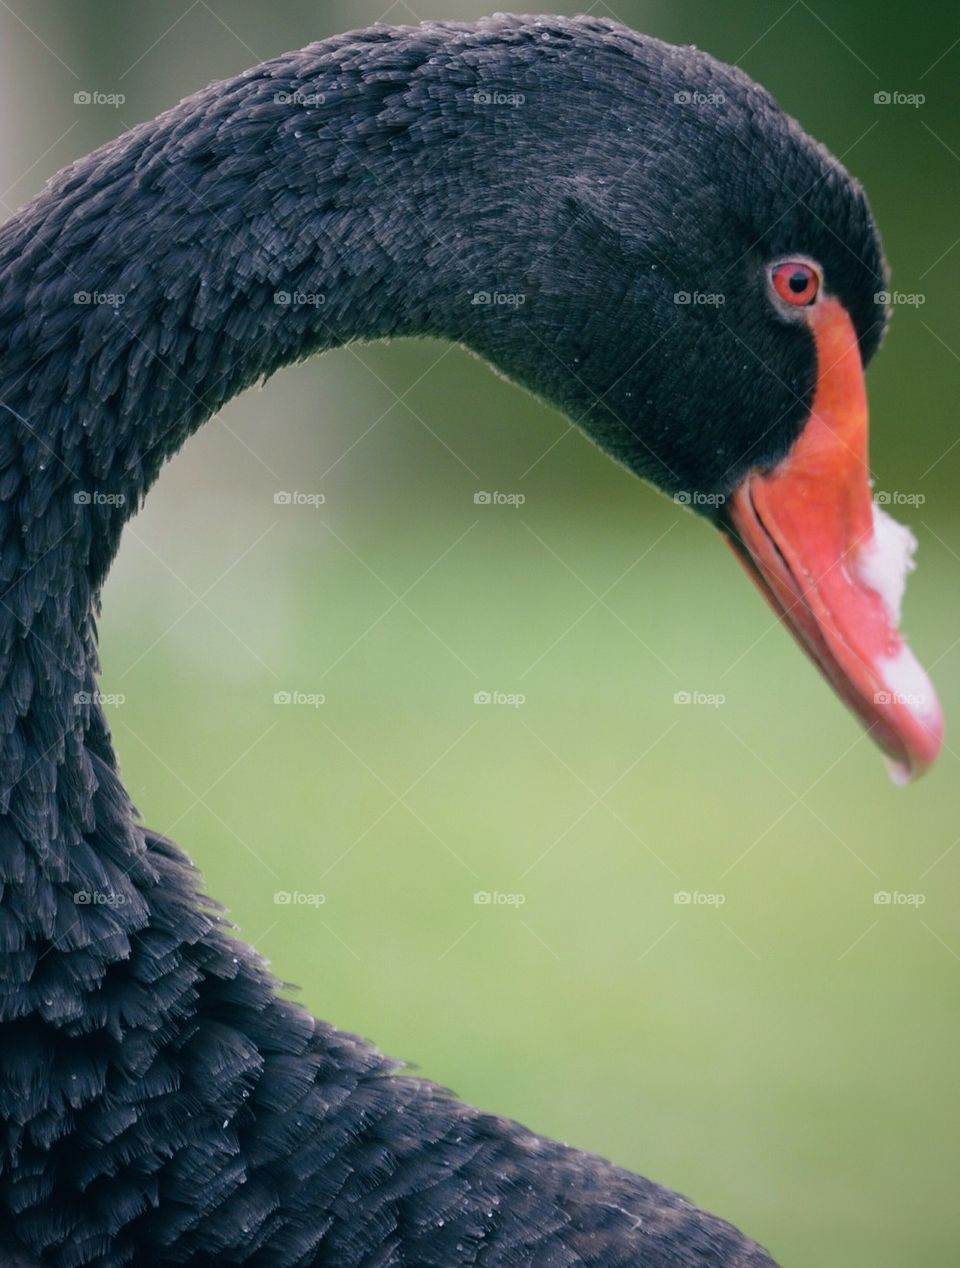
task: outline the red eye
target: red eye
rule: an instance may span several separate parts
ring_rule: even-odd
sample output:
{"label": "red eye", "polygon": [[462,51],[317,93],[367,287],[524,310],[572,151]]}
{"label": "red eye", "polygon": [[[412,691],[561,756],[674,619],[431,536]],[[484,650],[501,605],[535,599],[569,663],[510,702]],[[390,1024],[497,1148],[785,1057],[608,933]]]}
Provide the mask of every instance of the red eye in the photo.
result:
{"label": "red eye", "polygon": [[790,261],[778,265],[773,269],[772,276],[773,286],[780,298],[791,305],[804,306],[812,304],[817,297],[820,286],[820,275],[814,267],[806,263],[797,261]]}

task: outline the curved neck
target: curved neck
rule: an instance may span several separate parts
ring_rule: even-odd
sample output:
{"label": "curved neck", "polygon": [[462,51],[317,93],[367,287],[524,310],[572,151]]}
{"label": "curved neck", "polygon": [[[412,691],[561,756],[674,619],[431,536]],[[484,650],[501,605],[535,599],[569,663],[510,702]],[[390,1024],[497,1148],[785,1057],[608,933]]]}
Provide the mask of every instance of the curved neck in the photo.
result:
{"label": "curved neck", "polygon": [[[163,463],[198,426],[237,392],[293,360],[352,339],[421,333],[457,335],[470,311],[467,280],[475,269],[450,232],[455,219],[462,225],[470,197],[454,130],[438,131],[428,150],[406,120],[387,44],[373,32],[345,50],[338,40],[283,58],[204,91],[71,167],[0,231],[0,811],[48,877],[72,876],[71,853],[105,815],[127,825],[112,846],[119,855],[139,849],[131,808],[116,778],[108,730],[96,696],[96,641],[93,608],[126,519],[136,511]],[[430,46],[424,39],[407,59],[426,61]]]}
{"label": "curved neck", "polygon": [[[457,271],[466,266],[450,233],[463,180],[449,177],[451,137],[431,146],[429,166],[407,131],[402,147],[394,143],[395,113],[382,82],[365,80],[344,94],[340,63],[306,50],[204,91],[69,168],[0,232],[0,403],[4,416],[0,471],[19,465],[21,478],[69,496],[62,523],[99,585],[116,544],[118,526],[135,511],[162,464],[198,425],[245,387],[291,361],[350,340],[448,331]],[[443,183],[429,177],[426,166],[448,169]]]}
{"label": "curved neck", "polygon": [[[73,881],[84,843],[127,863],[142,851],[142,834],[118,777],[106,719],[98,702],[95,606],[126,520],[136,512],[163,464],[201,423],[241,390],[292,361],[351,340],[422,334],[464,341],[511,376],[580,415],[563,364],[577,365],[595,333],[588,318],[610,301],[607,268],[576,312],[558,301],[556,278],[581,277],[584,254],[602,261],[620,240],[597,209],[589,183],[568,175],[568,139],[553,93],[581,88],[588,57],[570,57],[571,23],[551,36],[522,19],[505,17],[470,27],[440,24],[359,31],[283,56],[201,92],[71,166],[0,231],[0,834],[9,824],[44,878]],[[482,302],[493,293],[524,293],[523,314]],[[588,39],[607,40],[606,25],[584,21],[575,30]],[[0,884],[15,854],[0,843]],[[35,903],[23,920],[46,927]],[[110,846],[94,838],[110,823]],[[553,91],[534,91],[538,73]],[[517,339],[518,320],[533,337]],[[595,103],[591,128],[603,121]]]}

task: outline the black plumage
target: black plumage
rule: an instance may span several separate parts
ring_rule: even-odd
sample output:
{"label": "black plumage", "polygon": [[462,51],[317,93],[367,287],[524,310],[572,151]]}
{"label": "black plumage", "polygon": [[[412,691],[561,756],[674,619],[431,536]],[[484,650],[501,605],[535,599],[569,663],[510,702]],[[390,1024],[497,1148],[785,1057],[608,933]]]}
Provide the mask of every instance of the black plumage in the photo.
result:
{"label": "black plumage", "polygon": [[[860,187],[740,72],[601,20],[499,17],[478,23],[373,28],[315,44],[212,86],[63,171],[0,232],[0,1264],[111,1268],[122,1265],[537,1266],[771,1268],[769,1256],[734,1229],[660,1186],[468,1107],[285,999],[257,954],[232,938],[180,849],[142,827],[121,782],[97,686],[96,603],[122,530],[167,460],[198,425],[238,391],[289,362],[349,340],[423,333],[461,341],[566,412],[615,457],[668,491],[727,492],[749,464],[774,462],[795,439],[812,391],[816,363],[809,335],[759,302],[761,265],[773,255],[800,251],[826,261],[869,357],[881,334],[872,294],[883,287],[883,255]],[[677,292],[722,292],[723,314],[673,302]],[[523,293],[522,316],[482,296]],[[684,93],[716,97],[711,109],[683,102]]]}

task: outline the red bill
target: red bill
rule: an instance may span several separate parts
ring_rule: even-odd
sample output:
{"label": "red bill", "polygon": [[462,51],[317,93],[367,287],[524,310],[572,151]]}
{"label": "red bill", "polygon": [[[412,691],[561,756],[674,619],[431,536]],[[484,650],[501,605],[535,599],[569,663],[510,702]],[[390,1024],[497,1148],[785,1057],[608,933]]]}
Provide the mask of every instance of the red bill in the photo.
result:
{"label": "red bill", "polygon": [[868,415],[865,385],[856,332],[848,313],[838,301],[825,297],[807,311],[816,342],[819,371],[810,416],[792,449],[775,469],[748,473],[729,502],[727,514],[733,548],[763,594],[848,707],[860,718],[889,759],[890,773],[897,782],[906,783],[932,765],[943,743],[943,717],[933,686],[900,633],[900,607],[916,544],[912,533],[873,503],[868,466]]}

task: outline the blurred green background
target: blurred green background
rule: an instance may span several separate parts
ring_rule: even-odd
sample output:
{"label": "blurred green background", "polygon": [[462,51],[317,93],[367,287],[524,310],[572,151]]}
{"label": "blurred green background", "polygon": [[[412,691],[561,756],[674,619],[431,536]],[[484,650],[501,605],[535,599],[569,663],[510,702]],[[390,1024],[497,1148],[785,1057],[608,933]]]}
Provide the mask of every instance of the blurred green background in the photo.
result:
{"label": "blurred green background", "polygon": [[[785,1267],[924,1268],[955,1263],[960,1226],[957,1091],[960,859],[955,750],[917,787],[894,789],[872,747],[780,629],[712,531],[611,464],[564,422],[459,350],[413,342],[338,351],[232,403],[175,461],[130,531],[105,596],[103,689],[125,697],[111,716],[126,778],[146,821],[184,844],[240,927],[316,1012],[414,1064],[467,1099],[679,1188],[766,1242]],[[959,16],[895,3],[770,4],[765,0],[622,0],[590,10],[741,63],[866,184],[886,240],[897,289],[925,302],[898,306],[887,345],[869,373],[877,488],[902,495],[922,547],[907,603],[907,630],[940,687],[949,720],[960,716],[960,523],[957,515],[960,252]],[[326,35],[372,22],[481,16],[484,6],[464,0],[328,3],[221,0],[140,5],[102,0],[11,0],[0,8],[2,215],[10,214],[64,164],[207,82]],[[80,90],[125,94],[121,107],[74,105]],[[921,107],[875,105],[877,91],[925,94]],[[523,506],[475,505],[479,490],[523,494]],[[679,691],[725,697],[721,705],[675,705]],[[276,692],[326,696],[323,705],[273,703]],[[477,691],[526,697],[521,704],[474,704]],[[913,904],[876,904],[878,890],[921,896]],[[722,895],[722,903],[677,903],[680,892]],[[510,903],[475,903],[477,891],[521,896]],[[525,10],[576,12],[581,5],[525,3]],[[276,505],[277,491],[308,493],[308,502]]]}

